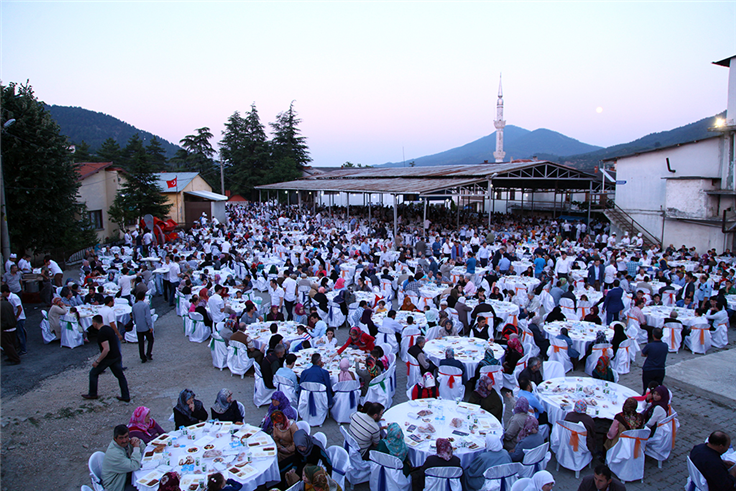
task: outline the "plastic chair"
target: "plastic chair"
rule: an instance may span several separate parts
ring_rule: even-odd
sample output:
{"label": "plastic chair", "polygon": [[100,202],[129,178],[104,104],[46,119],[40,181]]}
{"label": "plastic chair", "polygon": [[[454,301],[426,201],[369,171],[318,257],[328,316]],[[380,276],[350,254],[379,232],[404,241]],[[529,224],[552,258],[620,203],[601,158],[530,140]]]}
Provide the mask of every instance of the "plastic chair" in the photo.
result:
{"label": "plastic chair", "polygon": [[585,365],[585,373],[591,376],[595,368],[599,358],[605,353],[609,356],[609,360],[613,356],[613,352],[610,343],[602,343],[598,344],[594,344],[591,350],[591,354],[587,357]]}
{"label": "plastic chair", "polygon": [[695,354],[706,354],[712,345],[710,326],[706,323],[703,323],[691,326],[691,331],[687,338],[684,341],[685,346],[691,350]]}
{"label": "plastic chair", "polygon": [[299,400],[297,394],[296,387],[293,382],[293,381],[282,376],[275,374],[273,382],[277,390],[283,392],[287,397],[291,404],[295,409],[298,405]]}
{"label": "plastic chair", "polygon": [[356,412],[360,396],[360,383],[358,380],[337,382],[333,387],[334,396],[333,399],[333,406],[330,410],[331,417],[338,423],[350,423],[350,418],[353,413]]}
{"label": "plastic chair", "polygon": [[687,457],[688,479],[685,488],[688,491],[709,491],[709,487],[705,478],[703,475],[690,459],[689,454]]}
{"label": "plastic chair", "polygon": [[228,366],[228,348],[224,339],[217,331],[213,331],[212,338],[209,345],[211,352],[213,366],[221,371]]}
{"label": "plastic chair", "polygon": [[522,470],[518,472],[520,477],[532,477],[535,473],[546,469],[547,464],[551,458],[551,454],[549,450],[550,443],[548,442],[529,450],[526,450],[522,462]]}
{"label": "plastic chair", "polygon": [[326,450],[332,464],[333,469],[332,474],[332,478],[340,485],[341,489],[345,489],[345,477],[351,471],[350,458],[347,451],[344,448],[334,445],[326,449]]}
{"label": "plastic chair", "polygon": [[403,464],[398,458],[388,454],[370,450],[369,455],[370,459],[369,461],[371,470],[370,477],[370,489],[378,491],[411,491],[411,479],[403,475]]}
{"label": "plastic chair", "polygon": [[48,321],[48,314],[46,310],[41,310],[43,318],[40,324],[42,335],[43,340],[44,344],[48,344],[53,341],[57,340],[55,333],[50,329],[50,325]]}
{"label": "plastic chair", "polygon": [[270,403],[271,397],[276,390],[267,388],[263,379],[260,365],[258,363],[254,363],[255,378],[253,402],[256,407],[259,407]]}
{"label": "plastic chair", "polygon": [[231,341],[229,346],[227,348],[227,366],[231,373],[231,375],[240,375],[242,380],[244,375],[254,364],[254,360],[248,356],[248,351],[246,345],[238,341]]}
{"label": "plastic chair", "polygon": [[555,361],[544,361],[542,370],[543,376],[543,380],[549,380],[554,378],[558,378],[565,377],[565,373],[564,368],[562,363]]}
{"label": "plastic chair", "polygon": [[511,487],[511,491],[525,491],[529,485],[529,484],[533,483],[531,478],[528,478],[524,477],[526,478],[521,478],[516,481]]}
{"label": "plastic chair", "polygon": [[581,470],[591,463],[592,459],[592,455],[588,448],[586,443],[587,433],[585,426],[581,423],[575,423],[559,420],[555,422],[550,439],[551,447],[555,454],[557,462],[557,471],[560,466],[575,472],[577,479]]}
{"label": "plastic chair", "polygon": [[577,321],[580,320],[576,309],[573,300],[569,298],[561,298],[559,302],[559,306],[564,316],[569,320]]}
{"label": "plastic chair", "polygon": [[726,347],[728,344],[728,320],[715,325],[715,332],[711,333],[712,347],[721,349]]}
{"label": "plastic chair", "polygon": [[439,398],[444,399],[458,401],[462,401],[465,394],[465,386],[463,385],[462,374],[462,370],[457,367],[449,366],[441,366],[438,370],[437,380],[439,391]]}
{"label": "plastic chair", "polygon": [[424,491],[462,491],[462,485],[460,479],[463,472],[462,468],[458,467],[433,467],[425,470],[425,484]]}
{"label": "plastic chair", "polygon": [[407,389],[410,390],[422,379],[421,370],[420,366],[416,358],[411,355],[407,353],[408,360],[406,361],[407,369]]}
{"label": "plastic chair", "polygon": [[326,450],[327,447],[327,438],[325,434],[321,432],[318,432],[313,435],[315,439],[319,441]]}
{"label": "plastic chair", "polygon": [[502,489],[512,489],[511,486],[518,480],[518,474],[522,468],[522,463],[509,463],[491,467],[484,472],[484,476],[486,480],[486,488],[491,490],[495,481],[499,482]]}
{"label": "plastic chair", "polygon": [[645,429],[624,431],[621,435],[617,443],[607,452],[606,459],[606,463],[609,467],[619,478],[623,482],[632,481],[644,478],[645,450],[646,445],[650,432],[648,428]]}
{"label": "plastic chair", "polygon": [[681,323],[677,322],[670,322],[664,324],[663,328],[662,341],[668,345],[668,351],[674,353],[679,351],[682,341],[682,331],[683,327]]}
{"label": "plastic chair", "polygon": [[548,359],[552,361],[556,361],[562,363],[565,373],[569,372],[573,367],[568,351],[568,347],[565,340],[554,337],[550,339],[550,346],[547,351]]}
{"label": "plastic chair", "polygon": [[104,491],[101,475],[102,471],[102,464],[104,459],[105,453],[100,451],[96,451],[89,457],[88,465],[92,487],[94,491]]}
{"label": "plastic chair", "polygon": [[408,362],[408,349],[414,345],[418,337],[422,335],[420,330],[417,328],[405,328],[402,332],[401,346],[400,347],[401,358],[404,362]]}
{"label": "plastic chair", "polygon": [[375,342],[376,344],[387,345],[389,349],[384,348],[385,354],[392,353],[399,353],[399,345],[396,339],[395,333],[392,329],[386,328],[385,330],[382,326],[378,327],[378,331]]}
{"label": "plastic chair", "polygon": [[66,347],[73,349],[84,344],[84,337],[81,331],[79,324],[74,315],[66,315],[60,319],[61,325],[61,347]]}
{"label": "plastic chair", "polygon": [[365,405],[366,402],[381,403],[386,409],[392,406],[392,398],[390,386],[390,381],[388,377],[390,371],[385,371],[371,381],[365,396],[361,398],[361,405]]}
{"label": "plastic chair", "polygon": [[193,342],[201,343],[209,339],[212,330],[205,325],[202,314],[195,312],[189,313],[189,318],[192,322],[188,336],[190,341]]}
{"label": "plastic chair", "polygon": [[630,372],[631,362],[635,359],[637,350],[633,347],[638,347],[634,339],[628,339],[621,342],[611,365],[613,371],[620,375],[625,374]]}
{"label": "plastic chair", "polygon": [[304,482],[300,480],[286,490],[287,491],[303,491],[304,489]]}
{"label": "plastic chair", "polygon": [[488,365],[480,368],[480,376],[487,376],[493,380],[493,386],[496,391],[500,394],[503,387],[504,378],[503,377],[503,367],[500,365]]}
{"label": "plastic chair", "polygon": [[371,468],[370,462],[363,460],[362,456],[359,450],[359,446],[355,440],[343,426],[338,427],[344,439],[344,449],[348,452],[351,468],[345,479],[353,486],[370,480]]}
{"label": "plastic chair", "polygon": [[298,429],[303,430],[309,435],[311,435],[311,428],[310,424],[305,421],[299,421],[297,422],[296,422]]}
{"label": "plastic chair", "polygon": [[301,418],[312,426],[322,426],[328,414],[328,405],[327,388],[322,384],[315,382],[303,382],[300,384],[301,388],[299,399],[298,411]]}
{"label": "plastic chair", "polygon": [[439,331],[440,327],[438,326],[433,326],[427,330],[426,341],[430,341],[438,338],[439,336]]}
{"label": "plastic chair", "polygon": [[658,467],[662,468],[662,462],[668,459],[675,445],[675,435],[680,425],[677,417],[677,413],[673,412],[672,414],[657,424],[657,428],[653,436],[647,442],[645,449],[645,455],[653,458],[658,461]]}

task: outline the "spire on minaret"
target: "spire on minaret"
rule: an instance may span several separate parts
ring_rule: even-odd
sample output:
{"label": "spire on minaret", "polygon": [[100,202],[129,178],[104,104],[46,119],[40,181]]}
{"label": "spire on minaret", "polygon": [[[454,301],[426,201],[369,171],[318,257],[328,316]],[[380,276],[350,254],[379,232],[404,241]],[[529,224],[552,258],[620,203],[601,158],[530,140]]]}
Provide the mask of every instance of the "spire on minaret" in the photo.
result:
{"label": "spire on minaret", "polygon": [[502,81],[500,74],[499,83],[496,120],[494,120],[494,125],[496,129],[496,150],[493,154],[496,162],[504,162],[505,153],[503,150],[503,131],[506,123],[503,119],[503,104]]}

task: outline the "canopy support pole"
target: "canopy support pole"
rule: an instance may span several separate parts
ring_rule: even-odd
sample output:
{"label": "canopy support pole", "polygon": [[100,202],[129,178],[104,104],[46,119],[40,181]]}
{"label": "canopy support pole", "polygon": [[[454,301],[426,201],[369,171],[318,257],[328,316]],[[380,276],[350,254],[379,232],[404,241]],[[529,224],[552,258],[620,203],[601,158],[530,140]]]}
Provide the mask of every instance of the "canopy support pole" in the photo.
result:
{"label": "canopy support pole", "polygon": [[398,251],[397,238],[397,217],[398,219],[397,212],[397,198],[396,194],[393,194],[393,212],[394,218],[393,223],[394,245],[394,249]]}
{"label": "canopy support pole", "polygon": [[423,229],[424,231],[425,236],[426,234],[425,224],[427,219],[427,214],[428,200],[425,196],[424,200],[423,215],[422,231]]}
{"label": "canopy support pole", "polygon": [[588,205],[587,220],[586,226],[586,230],[589,230],[591,213],[592,197],[593,199],[592,190],[592,181],[589,181]]}
{"label": "canopy support pole", "polygon": [[346,217],[347,227],[348,231],[350,231],[350,193],[348,192],[346,193],[347,199],[347,213]]}

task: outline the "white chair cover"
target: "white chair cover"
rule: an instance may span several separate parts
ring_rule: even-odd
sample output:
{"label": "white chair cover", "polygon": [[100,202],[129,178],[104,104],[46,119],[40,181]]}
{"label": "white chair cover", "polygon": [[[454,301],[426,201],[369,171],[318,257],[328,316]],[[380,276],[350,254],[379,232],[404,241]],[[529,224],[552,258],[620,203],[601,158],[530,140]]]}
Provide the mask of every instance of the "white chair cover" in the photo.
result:
{"label": "white chair cover", "polygon": [[80,491],[94,491],[93,489],[86,485],[82,485],[80,489],[82,490]]}
{"label": "white chair cover", "polygon": [[372,380],[369,384],[368,390],[365,396],[361,398],[361,406],[368,402],[381,403],[386,409],[392,406],[392,397],[390,385],[389,371],[387,370]]}
{"label": "white chair cover", "polygon": [[573,366],[569,356],[567,344],[565,340],[554,337],[549,339],[550,341],[550,346],[547,351],[548,359],[552,361],[557,361],[562,363],[566,373],[572,370]]}
{"label": "white chair cover", "polygon": [[627,336],[629,330],[636,331],[636,338],[637,343],[646,344],[648,340],[648,333],[643,329],[641,327],[639,321],[635,317],[627,316],[628,321],[627,332]]}
{"label": "white chair cover", "polygon": [[592,460],[592,455],[589,450],[586,443],[587,433],[585,426],[581,423],[574,423],[561,420],[555,422],[550,439],[551,447],[555,454],[558,465],[563,467],[576,473],[576,478],[579,478],[579,471],[587,466]]}
{"label": "white chair cover", "polygon": [[503,367],[500,365],[488,365],[480,368],[480,376],[486,376],[490,377],[493,381],[493,386],[500,395],[503,387],[504,378],[503,377]]}
{"label": "white chair cover", "polygon": [[532,482],[532,478],[520,478],[512,485],[511,490],[512,491],[525,491]]}
{"label": "white chair cover", "polygon": [[546,469],[546,465],[551,459],[551,454],[549,450],[550,443],[548,442],[529,450],[525,450],[525,454],[522,463],[522,469],[519,473],[519,477],[532,477],[535,473]]}
{"label": "white chair cover", "polygon": [[403,475],[403,463],[396,457],[385,453],[374,451],[369,451],[371,472],[370,477],[370,489],[373,491],[411,491],[411,479]]}
{"label": "white chair cover", "polygon": [[226,342],[218,332],[214,331],[209,345],[211,352],[213,366],[221,370],[221,371],[228,366],[228,348]]}
{"label": "white chair cover", "polygon": [[646,427],[645,429],[624,431],[621,435],[617,443],[607,452],[606,459],[606,463],[609,467],[619,478],[622,482],[638,480],[639,479],[643,480],[644,475],[645,453],[645,449],[650,430]]}
{"label": "white chair cover", "polygon": [[311,435],[311,426],[305,421],[300,421],[296,422],[298,429],[303,430],[309,435]]}
{"label": "white chair cover", "polygon": [[401,358],[404,362],[408,361],[408,349],[415,344],[417,338],[421,335],[421,331],[417,328],[405,328],[402,333],[401,346]]}
{"label": "white chair cover", "polygon": [[88,465],[92,487],[96,491],[105,491],[102,483],[102,464],[104,459],[105,453],[100,451],[97,451],[92,454],[88,462]]}
{"label": "white chair cover", "polygon": [[378,326],[378,332],[376,338],[376,344],[386,345],[388,348],[388,352],[385,347],[384,350],[385,354],[392,353],[399,353],[399,345],[396,339],[395,332],[389,328],[384,330],[382,326]]}
{"label": "white chair cover", "polygon": [[333,419],[338,423],[350,423],[350,416],[357,411],[357,407],[361,396],[360,389],[360,383],[358,380],[337,382],[333,387],[334,397],[333,407],[329,410]]}
{"label": "white chair cover", "polygon": [[344,439],[344,449],[348,452],[351,468],[346,477],[349,483],[354,485],[369,481],[371,472],[371,464],[363,459],[359,451],[359,447],[356,441],[343,426],[338,427]]}
{"label": "white chair cover", "polygon": [[322,426],[328,414],[328,405],[327,388],[322,384],[315,382],[302,382],[300,385],[301,389],[300,393],[298,411],[302,419],[312,426]]}
{"label": "white chair cover", "polygon": [[432,327],[427,330],[426,341],[428,341],[436,339],[439,337],[439,331],[440,327],[436,325]]}
{"label": "white chair cover", "polygon": [[334,445],[326,449],[326,450],[332,464],[333,471],[332,472],[332,478],[340,485],[341,489],[345,489],[345,481],[346,475],[351,471],[350,458],[347,451],[344,448]]}
{"label": "white chair cover", "polygon": [[460,479],[463,472],[462,468],[458,467],[433,467],[425,470],[425,484],[424,491],[462,491],[462,485]]}
{"label": "white chair cover", "polygon": [[638,346],[634,339],[628,339],[621,342],[611,365],[614,372],[618,373],[620,375],[630,373],[631,362],[635,359],[637,350],[633,347]]}
{"label": "white chair cover", "polygon": [[415,384],[419,382],[422,378],[420,366],[418,362],[414,357],[407,353],[407,357],[408,361],[406,361],[407,369],[407,390],[411,390]]}
{"label": "white chair cover", "polygon": [[61,347],[67,347],[73,349],[84,344],[84,337],[80,326],[75,316],[67,314],[60,319],[61,327]]}
{"label": "white chair cover", "polygon": [[491,467],[484,472],[484,476],[486,480],[486,488],[491,488],[496,482],[500,483],[501,489],[512,490],[511,486],[518,480],[518,474],[522,468],[522,463],[509,463]]}
{"label": "white chair cover", "polygon": [[705,478],[703,475],[690,459],[689,455],[687,456],[688,478],[687,483],[685,487],[686,491],[709,491],[709,487]]}
{"label": "white chair cover", "polygon": [[317,432],[312,436],[322,444],[323,448],[327,449],[327,436],[322,432]]}
{"label": "white chair cover", "polygon": [[559,362],[555,361],[544,361],[542,370],[543,374],[543,378],[545,381],[550,379],[555,378],[565,377],[565,372],[563,364]]}
{"label": "white chair cover", "polygon": [[388,305],[393,299],[393,288],[392,281],[387,279],[380,279],[380,289],[383,296]]}
{"label": "white chair cover", "polygon": [[670,322],[664,324],[663,329],[662,341],[668,346],[668,351],[674,353],[678,352],[682,342],[682,324],[678,322]]}
{"label": "white chair cover", "polygon": [[227,366],[231,373],[231,375],[240,375],[242,380],[244,375],[254,364],[254,359],[250,358],[248,355],[247,347],[242,343],[238,341],[231,341],[227,349]]}
{"label": "white chair cover", "polygon": [[46,310],[42,310],[43,319],[40,324],[43,340],[44,344],[48,344],[53,341],[57,340],[55,333],[50,329],[50,325],[48,321],[48,315]]}
{"label": "white chair cover", "polygon": [[192,325],[189,329],[188,336],[190,341],[193,342],[201,343],[209,339],[212,330],[204,324],[202,313],[193,312],[189,314],[189,318],[192,322]]}
{"label": "white chair cover", "polygon": [[712,347],[721,349],[726,347],[728,344],[728,321],[726,321],[715,325],[715,332],[711,332]]}
{"label": "white chair cover", "polygon": [[327,324],[331,327],[335,327],[337,328],[341,326],[345,323],[346,317],[342,312],[339,304],[332,302],[328,303],[329,308],[327,318]]}
{"label": "white chair cover", "polygon": [[613,355],[613,351],[610,343],[601,343],[599,344],[594,344],[591,351],[591,354],[587,357],[585,365],[585,373],[592,376],[593,371],[595,368],[599,358],[605,353],[609,356],[609,360]]}
{"label": "white chair cover", "polygon": [[574,321],[580,320],[574,304],[573,300],[568,298],[560,298],[559,305],[563,314],[569,320],[576,320]]}
{"label": "white chair cover", "polygon": [[275,389],[270,389],[265,386],[260,366],[258,363],[254,363],[255,379],[254,395],[253,400],[255,406],[259,407],[270,403],[271,397],[275,391]]}
{"label": "white chair cover", "polygon": [[465,387],[462,380],[462,370],[457,367],[449,366],[448,365],[439,367],[437,377],[437,382],[439,390],[439,398],[444,399],[458,401],[462,401],[465,393]]}
{"label": "white chair cover", "polygon": [[691,331],[687,338],[684,339],[685,346],[691,350],[695,354],[706,354],[712,345],[710,326],[706,323],[702,323],[691,326]]}
{"label": "white chair cover", "polygon": [[275,374],[273,382],[277,390],[283,392],[289,400],[293,408],[297,408],[299,400],[297,394],[296,388],[292,380],[290,380],[280,375]]}
{"label": "white chair cover", "polygon": [[677,417],[677,413],[673,412],[672,414],[657,424],[657,428],[654,434],[647,442],[645,450],[645,454],[657,460],[660,468],[661,462],[668,459],[672,450],[674,449],[676,432],[680,425]]}

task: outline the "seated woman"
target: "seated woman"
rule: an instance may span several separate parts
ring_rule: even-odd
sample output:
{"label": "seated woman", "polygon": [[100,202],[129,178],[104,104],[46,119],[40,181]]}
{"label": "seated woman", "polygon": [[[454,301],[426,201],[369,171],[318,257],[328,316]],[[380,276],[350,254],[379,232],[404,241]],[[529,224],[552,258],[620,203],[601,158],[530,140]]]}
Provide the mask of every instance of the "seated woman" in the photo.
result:
{"label": "seated woman", "polygon": [[136,437],[147,444],[152,440],[166,432],[161,427],[154,419],[150,417],[150,409],[141,405],[133,413],[128,424],[130,437]]}
{"label": "seated woman", "polygon": [[314,340],[314,345],[317,347],[323,347],[337,349],[337,341],[334,332],[334,328],[330,327],[326,329],[325,335]]}
{"label": "seated woman", "polygon": [[597,305],[592,307],[591,306],[590,313],[585,316],[583,320],[587,322],[592,322],[596,324],[601,325],[602,323],[601,319],[599,315],[599,308]]}
{"label": "seated woman", "polygon": [[608,450],[616,444],[622,432],[625,431],[644,428],[644,416],[637,412],[638,404],[637,400],[633,398],[627,398],[624,403],[622,408],[622,412],[616,414],[607,434],[607,439],[604,444],[604,448]]}
{"label": "seated woman", "polygon": [[332,474],[332,463],[326,451],[320,442],[308,434],[303,430],[297,430],[293,435],[293,440],[296,447],[296,452],[291,456],[284,459],[279,462],[280,472],[283,481],[287,480],[286,474],[295,474],[298,481],[298,476],[301,476],[304,469],[307,465],[318,465],[321,460],[328,474]]}
{"label": "seated woman", "polygon": [[567,320],[566,316],[562,312],[560,306],[555,306],[552,310],[547,316],[545,320],[549,323],[550,322],[562,321],[563,322]]}
{"label": "seated woman", "polygon": [[430,372],[426,372],[421,380],[414,385],[411,392],[411,399],[413,400],[425,398],[438,398],[439,395],[434,378]]}
{"label": "seated woman", "polygon": [[350,360],[347,358],[341,358],[339,365],[340,372],[338,375],[338,382],[351,381],[356,380],[356,376],[350,369]]}
{"label": "seated woman", "polygon": [[440,328],[438,331],[438,338],[441,338],[451,336],[458,336],[458,332],[454,325],[452,319],[446,317],[440,324]]}
{"label": "seated woman", "polygon": [[225,388],[218,392],[214,406],[211,409],[211,414],[212,418],[220,421],[241,422],[243,421],[243,416],[240,412],[237,402],[232,397],[232,391]]}
{"label": "seated woman", "polygon": [[417,311],[417,310],[416,306],[412,303],[412,301],[411,297],[407,295],[408,296],[405,296],[402,304],[399,310],[402,311],[408,311],[413,312]]}
{"label": "seated woman", "polygon": [[233,479],[229,479],[225,480],[224,476],[219,472],[214,473],[209,475],[207,479],[207,491],[239,491],[243,485],[239,482]]}
{"label": "seated woman", "polygon": [[374,348],[375,338],[364,332],[358,327],[352,327],[349,332],[349,338],[343,346],[336,351],[340,355],[346,348],[351,347],[355,349],[359,349],[368,353]]}
{"label": "seated woman", "polygon": [[380,375],[384,371],[376,364],[376,360],[370,355],[368,355],[365,361],[366,369],[360,369],[358,361],[356,358],[354,369],[360,379],[361,385],[361,395],[366,396],[371,381]]}
{"label": "seated woman", "polygon": [[290,401],[284,393],[280,391],[275,391],[272,396],[272,400],[266,415],[261,424],[262,429],[267,433],[271,433],[272,425],[271,414],[275,411],[280,411],[289,419],[293,421],[297,421],[297,412],[291,405]]}
{"label": "seated woman", "polygon": [[301,478],[304,483],[304,491],[341,491],[340,487],[325,471],[322,467],[315,465],[305,465]]}
{"label": "seated woman", "polygon": [[660,385],[651,392],[651,401],[647,406],[645,410],[642,414],[644,420],[646,421],[645,426],[651,429],[652,436],[656,430],[658,423],[667,417],[669,413],[669,406],[670,392],[665,386]]}
{"label": "seated woman", "polygon": [[500,421],[502,420],[503,412],[503,403],[498,393],[494,388],[493,379],[487,376],[482,376],[477,381],[475,390],[469,395],[468,403],[480,405],[485,410],[490,413]]}
{"label": "seated woman", "polygon": [[595,368],[592,373],[592,377],[596,379],[603,380],[611,382],[615,381],[614,373],[610,365],[610,360],[609,355],[605,354],[599,357]]}
{"label": "seated woman", "polygon": [[490,432],[485,439],[486,447],[486,451],[478,454],[469,465],[464,468],[462,484],[465,491],[481,491],[485,485],[485,481],[484,474],[487,469],[494,466],[511,463],[511,459],[507,451],[503,447],[501,440]]}
{"label": "seated woman", "polygon": [[516,334],[512,334],[509,339],[505,353],[503,365],[503,372],[507,374],[513,374],[517,364],[524,355],[524,349]]}
{"label": "seated woman", "polygon": [[408,457],[408,448],[404,440],[404,434],[399,424],[394,422],[388,425],[387,430],[386,437],[379,442],[377,449],[377,451],[391,455],[399,459],[404,464],[403,469],[404,476],[408,476],[411,472],[413,468]]}
{"label": "seated woman", "polygon": [[510,454],[512,462],[521,462],[523,459],[525,454],[524,450],[530,450],[544,444],[544,438],[539,432],[539,424],[537,419],[531,415],[527,415],[523,428],[519,432],[517,438],[518,441],[514,449]]}
{"label": "seated woman", "polygon": [[494,286],[491,293],[489,294],[488,298],[491,300],[496,300],[503,301],[503,294],[502,294],[497,286]]}
{"label": "seated woman", "polygon": [[[611,326],[614,330],[614,335],[611,341],[612,350],[614,354],[614,359],[618,351],[619,347],[621,343],[627,340],[628,338],[625,332],[625,327],[623,323],[619,321],[614,321]],[[629,353],[625,353],[627,357]]]}
{"label": "seated woman", "polygon": [[390,364],[389,360],[381,346],[375,346],[373,350],[371,350],[371,354],[375,359],[377,364],[383,371],[387,370]]}
{"label": "seated woman", "polygon": [[207,420],[208,416],[201,401],[195,399],[195,394],[190,389],[184,389],[179,396],[177,404],[173,409],[175,426],[177,428],[193,425]]}
{"label": "seated woman", "polygon": [[279,461],[291,456],[297,451],[293,439],[294,433],[299,429],[294,421],[286,417],[282,411],[277,410],[272,413],[270,417],[272,424],[272,436],[277,447]]}
{"label": "seated woman", "polygon": [[453,451],[451,443],[447,438],[438,438],[436,441],[436,455],[430,455],[422,466],[411,472],[412,486],[412,491],[423,491],[425,484],[425,471],[430,468],[437,467],[457,467],[462,469],[461,462],[458,457],[453,455]]}
{"label": "seated woman", "polygon": [[512,451],[516,445],[518,434],[524,425],[530,409],[528,400],[524,397],[519,397],[516,401],[513,411],[512,417],[507,421],[504,433],[504,448],[509,451]]}
{"label": "seated woman", "polygon": [[571,337],[570,339],[568,328],[564,327],[560,329],[560,333],[554,338],[563,340],[566,342],[568,350],[568,355],[570,358],[574,368],[576,367],[580,356],[580,353],[573,347],[573,343]]}

